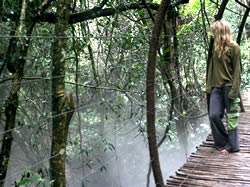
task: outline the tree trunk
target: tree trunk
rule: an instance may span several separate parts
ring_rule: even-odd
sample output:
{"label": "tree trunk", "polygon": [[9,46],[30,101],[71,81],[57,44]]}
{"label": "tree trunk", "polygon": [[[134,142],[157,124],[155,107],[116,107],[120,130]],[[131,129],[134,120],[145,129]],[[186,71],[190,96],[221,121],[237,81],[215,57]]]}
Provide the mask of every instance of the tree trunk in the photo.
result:
{"label": "tree trunk", "polygon": [[[15,12],[19,12],[15,20],[17,26],[15,27],[14,31],[11,31],[11,35],[17,36],[19,37],[14,37],[10,40],[4,63],[5,62],[7,65],[8,70],[13,73],[12,80],[12,85],[9,96],[6,102],[5,114],[6,118],[5,130],[6,132],[4,135],[0,155],[0,187],[2,187],[4,183],[4,178],[6,177],[9,159],[10,157],[11,147],[13,138],[13,134],[12,129],[15,128],[16,116],[17,109],[18,105],[18,96],[20,88],[20,83],[24,75],[23,74],[27,54],[30,41],[30,38],[25,38],[21,36],[30,36],[36,23],[38,17],[43,14],[48,7],[52,0],[45,1],[40,7],[39,11],[35,12],[29,11],[29,6],[32,1],[21,0],[20,5]],[[3,66],[0,73],[2,73]]]}
{"label": "tree trunk", "polygon": [[[5,60],[7,63],[8,69],[13,73],[12,80],[12,85],[9,96],[6,102],[6,106],[5,111],[6,121],[4,131],[6,131],[3,138],[1,150],[0,155],[0,187],[2,187],[7,173],[8,166],[13,138],[13,133],[12,129],[15,128],[16,119],[16,115],[18,104],[18,95],[20,88],[20,83],[23,77],[23,73],[25,62],[25,58],[27,54],[29,44],[30,40],[26,39],[19,37],[21,38],[12,38],[9,45],[6,56]],[[27,4],[26,0],[23,0],[20,12],[20,17],[17,22],[18,26],[13,34],[15,34],[18,36],[27,35],[31,34],[35,24],[30,21],[32,20],[25,17],[31,16],[27,12]]]}
{"label": "tree trunk", "polygon": [[[76,105],[76,111],[78,123],[79,142],[80,157],[79,162],[81,163],[82,169],[82,175],[84,178],[85,174],[85,168],[82,166],[84,162],[83,142],[83,137],[81,129],[82,127],[81,113],[79,109],[80,105],[79,88],[79,84],[78,86],[79,80],[79,72],[80,74],[79,68],[80,70],[79,63],[79,47],[76,39],[74,38],[73,39],[73,44],[72,42],[73,47],[73,51],[75,56],[75,71],[76,69],[75,76],[76,87],[75,88],[76,102],[75,107]],[[72,33],[73,37],[75,37],[75,28],[73,24],[72,27]],[[83,183],[85,182],[83,180],[81,185],[87,187],[87,183]]]}
{"label": "tree trunk", "polygon": [[[240,45],[242,35],[244,27],[246,23],[247,17],[249,16],[250,8],[247,8],[242,19],[239,29],[237,39],[237,43]],[[241,112],[245,112],[244,106],[242,101],[241,94],[240,97],[240,104]],[[250,6],[250,2],[248,2],[248,6]]]}
{"label": "tree trunk", "polygon": [[[207,60],[206,75],[206,81],[207,83],[208,73],[208,69],[212,55],[212,51],[214,42],[213,38],[211,38],[210,41],[209,47]],[[218,12],[216,16],[215,15],[215,20],[219,20],[222,19],[224,11],[228,2],[230,1],[228,0],[223,0],[220,7]],[[209,107],[210,97],[208,93],[207,96],[207,102],[208,114],[209,112]]]}
{"label": "tree trunk", "polygon": [[65,85],[64,81],[65,73],[65,62],[67,46],[67,41],[64,37],[67,35],[70,3],[70,0],[61,0],[57,2],[57,20],[55,26],[55,33],[56,37],[54,43],[52,62],[52,77],[57,77],[52,80],[52,113],[53,117],[52,124],[52,140],[51,149],[50,172],[50,177],[53,182],[52,187],[62,187],[66,186],[65,165],[66,151],[67,141],[68,129],[72,116],[74,112],[74,104],[72,94],[66,95],[65,92]]}
{"label": "tree trunk", "polygon": [[161,31],[162,24],[164,23],[165,13],[171,2],[170,0],[163,0],[161,4],[155,19],[155,22],[153,27],[151,40],[150,42],[148,58],[147,69],[146,91],[147,109],[147,128],[148,138],[149,148],[150,158],[154,176],[155,183],[157,187],[163,187],[164,185],[160,164],[157,146],[156,134],[155,123],[155,90],[154,86],[155,82],[155,74],[156,58],[157,50],[159,43],[159,39]]}
{"label": "tree trunk", "polygon": [[[176,18],[178,14],[175,10],[176,9],[172,8],[168,10],[168,12],[165,26],[166,25],[164,41],[164,50],[163,48],[164,53],[163,56],[162,61],[159,65],[163,80],[169,85],[170,89],[171,97],[171,101],[173,105],[175,113],[175,117],[180,115],[178,114],[183,112],[183,100],[184,90],[183,90],[181,81],[179,64],[178,55],[178,44],[176,28]],[[183,148],[186,154],[188,149],[187,132],[186,128],[185,123],[181,116],[180,116],[176,122],[176,128],[180,144]]]}

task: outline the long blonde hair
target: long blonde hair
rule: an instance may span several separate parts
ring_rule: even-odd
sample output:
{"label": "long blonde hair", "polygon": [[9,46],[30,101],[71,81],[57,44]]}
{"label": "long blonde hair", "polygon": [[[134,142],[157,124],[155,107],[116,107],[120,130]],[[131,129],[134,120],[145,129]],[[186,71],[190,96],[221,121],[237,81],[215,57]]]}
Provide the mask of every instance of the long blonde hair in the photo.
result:
{"label": "long blonde hair", "polygon": [[234,41],[233,40],[232,35],[229,23],[225,22],[227,21],[218,20],[212,24],[210,28],[212,37],[214,38],[214,43],[215,51],[217,51],[219,56],[219,57],[226,52],[227,52],[230,46],[236,42]]}

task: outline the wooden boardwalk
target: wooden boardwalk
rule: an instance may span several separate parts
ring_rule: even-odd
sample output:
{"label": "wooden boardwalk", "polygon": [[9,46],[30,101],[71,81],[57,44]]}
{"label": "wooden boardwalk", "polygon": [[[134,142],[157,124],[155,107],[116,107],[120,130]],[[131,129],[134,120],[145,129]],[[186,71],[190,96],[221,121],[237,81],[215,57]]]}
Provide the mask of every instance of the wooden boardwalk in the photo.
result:
{"label": "wooden boardwalk", "polygon": [[243,186],[250,187],[250,88],[244,96],[243,101],[246,112],[244,113],[240,113],[239,135],[240,137],[240,152],[224,155],[218,151],[213,148],[213,139],[211,135],[209,135],[206,141],[205,141],[198,147],[196,152],[191,154],[191,155],[187,162],[177,171],[175,175],[170,177],[167,181],[167,186],[203,186],[218,187],[222,186],[224,187]]}

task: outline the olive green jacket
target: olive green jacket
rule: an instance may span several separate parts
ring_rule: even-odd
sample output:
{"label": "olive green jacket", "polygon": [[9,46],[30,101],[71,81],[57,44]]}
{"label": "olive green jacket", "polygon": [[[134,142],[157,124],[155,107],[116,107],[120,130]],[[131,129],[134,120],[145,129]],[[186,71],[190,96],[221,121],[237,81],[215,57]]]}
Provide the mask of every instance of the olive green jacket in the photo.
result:
{"label": "olive green jacket", "polygon": [[218,58],[218,53],[215,51],[213,51],[212,57],[209,65],[207,81],[206,87],[206,91],[208,94],[210,93],[212,88],[215,87],[219,88],[227,86],[232,86],[232,88],[230,92],[228,98],[233,99],[237,98],[240,90],[241,76],[241,54],[239,44],[235,43],[230,46],[230,47],[227,52],[222,55]]}

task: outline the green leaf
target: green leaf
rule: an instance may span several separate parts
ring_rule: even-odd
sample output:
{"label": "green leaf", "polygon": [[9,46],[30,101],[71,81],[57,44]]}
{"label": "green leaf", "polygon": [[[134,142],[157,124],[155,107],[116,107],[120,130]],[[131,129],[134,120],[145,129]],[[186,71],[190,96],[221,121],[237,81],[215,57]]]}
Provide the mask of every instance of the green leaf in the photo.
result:
{"label": "green leaf", "polygon": [[28,178],[25,178],[21,180],[18,184],[18,186],[20,186],[30,183],[32,181]]}
{"label": "green leaf", "polygon": [[162,0],[152,0],[153,2],[154,3],[161,4]]}
{"label": "green leaf", "polygon": [[8,0],[8,1],[11,5],[14,1],[15,0]]}
{"label": "green leaf", "polygon": [[[31,178],[25,178],[21,180],[18,184],[18,186],[20,186],[28,184],[35,181],[38,182],[45,183],[45,180],[43,178],[39,177],[33,177]],[[27,173],[29,173],[28,171]]]}

